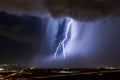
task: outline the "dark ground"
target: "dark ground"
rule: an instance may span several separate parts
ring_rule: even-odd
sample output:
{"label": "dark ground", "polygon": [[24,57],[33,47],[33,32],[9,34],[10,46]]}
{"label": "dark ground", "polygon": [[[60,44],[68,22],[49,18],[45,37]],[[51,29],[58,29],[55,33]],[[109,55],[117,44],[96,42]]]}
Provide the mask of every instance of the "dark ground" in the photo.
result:
{"label": "dark ground", "polygon": [[120,80],[120,72],[114,72],[110,73],[98,74],[96,74],[82,75],[75,75],[71,76],[59,77],[50,78],[40,79],[31,79],[34,80]]}

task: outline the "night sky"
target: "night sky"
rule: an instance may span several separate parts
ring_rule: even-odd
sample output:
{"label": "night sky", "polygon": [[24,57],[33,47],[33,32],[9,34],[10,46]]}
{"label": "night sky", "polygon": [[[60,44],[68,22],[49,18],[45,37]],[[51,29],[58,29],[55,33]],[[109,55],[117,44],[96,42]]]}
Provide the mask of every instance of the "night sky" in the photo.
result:
{"label": "night sky", "polygon": [[[20,64],[34,64],[39,65],[42,67],[78,67],[120,67],[120,62],[119,64],[120,58],[120,4],[120,0],[0,0],[0,64],[11,64],[15,63]],[[67,56],[64,60],[63,58],[57,59],[52,59],[53,53],[55,51],[55,47],[58,42],[62,40],[62,38],[58,38],[64,33],[66,27],[64,26],[67,24],[64,19],[66,18],[64,17],[69,17],[74,20],[69,37],[73,35],[77,35],[72,39],[68,40],[70,42],[67,42],[66,49],[68,52]]]}

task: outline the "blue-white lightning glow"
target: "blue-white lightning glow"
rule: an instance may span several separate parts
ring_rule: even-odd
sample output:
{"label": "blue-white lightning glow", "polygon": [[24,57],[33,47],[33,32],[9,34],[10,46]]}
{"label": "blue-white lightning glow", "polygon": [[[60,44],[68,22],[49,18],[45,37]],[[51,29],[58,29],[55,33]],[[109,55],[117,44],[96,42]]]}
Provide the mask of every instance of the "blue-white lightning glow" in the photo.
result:
{"label": "blue-white lightning glow", "polygon": [[65,33],[65,37],[58,45],[54,54],[54,59],[56,59],[58,53],[60,48],[62,48],[62,52],[64,59],[66,57],[65,44],[66,40],[68,39],[68,35],[71,25],[73,21],[71,18],[67,25],[67,27]]}

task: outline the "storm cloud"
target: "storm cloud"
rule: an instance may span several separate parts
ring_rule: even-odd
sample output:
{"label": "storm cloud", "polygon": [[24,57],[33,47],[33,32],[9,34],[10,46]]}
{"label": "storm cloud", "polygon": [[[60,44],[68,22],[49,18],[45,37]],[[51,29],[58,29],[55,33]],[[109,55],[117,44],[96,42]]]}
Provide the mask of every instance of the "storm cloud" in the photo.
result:
{"label": "storm cloud", "polygon": [[79,20],[83,20],[87,21],[103,18],[108,16],[112,16],[117,17],[115,16],[120,16],[120,1],[118,0],[0,0],[0,10],[9,12],[13,13],[22,14],[39,14],[50,13],[52,16],[57,17],[71,16],[72,17]]}
{"label": "storm cloud", "polygon": [[[25,60],[26,62],[27,63],[33,61],[34,63],[39,64],[43,63],[43,66],[57,66],[66,67],[64,66],[70,67],[68,66],[75,67],[87,66],[95,66],[93,65],[102,66],[100,65],[108,66],[119,65],[117,61],[119,61],[120,49],[119,50],[120,44],[120,34],[119,36],[120,27],[119,29],[120,23],[120,18],[119,20],[120,14],[120,0],[0,0],[0,42],[1,40],[0,47],[0,51],[1,55],[0,58],[1,62],[0,63],[24,63]],[[73,28],[71,35],[78,33],[75,39],[76,40],[72,39],[68,46],[72,46],[70,51],[74,50],[66,60],[51,61],[50,62],[51,56],[49,60],[48,57],[54,54],[53,53],[49,51],[54,48],[53,46],[56,39],[56,34],[59,28],[58,29],[59,20],[66,17],[69,17],[75,21],[76,22],[72,24],[78,23],[75,25],[73,25],[72,30]],[[64,32],[59,31],[61,32],[60,34]]]}

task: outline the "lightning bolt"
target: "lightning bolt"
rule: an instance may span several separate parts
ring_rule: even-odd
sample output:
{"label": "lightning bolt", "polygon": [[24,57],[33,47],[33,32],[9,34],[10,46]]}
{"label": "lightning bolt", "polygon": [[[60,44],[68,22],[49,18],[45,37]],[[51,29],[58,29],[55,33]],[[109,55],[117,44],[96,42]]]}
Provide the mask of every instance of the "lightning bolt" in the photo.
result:
{"label": "lightning bolt", "polygon": [[68,38],[68,34],[72,23],[73,21],[71,18],[69,22],[68,21],[67,27],[65,33],[65,38],[60,42],[59,43],[54,54],[54,59],[56,59],[57,55],[58,52],[60,48],[62,48],[62,52],[64,59],[66,56],[65,47],[65,43]]}

